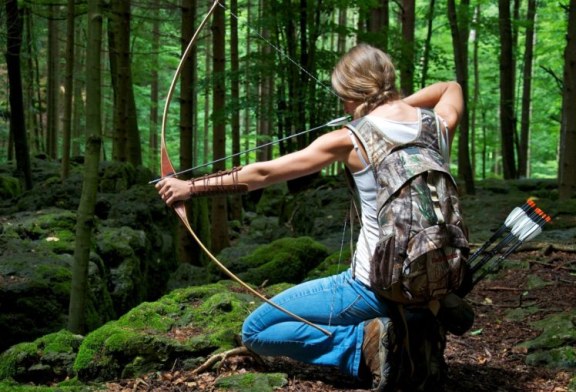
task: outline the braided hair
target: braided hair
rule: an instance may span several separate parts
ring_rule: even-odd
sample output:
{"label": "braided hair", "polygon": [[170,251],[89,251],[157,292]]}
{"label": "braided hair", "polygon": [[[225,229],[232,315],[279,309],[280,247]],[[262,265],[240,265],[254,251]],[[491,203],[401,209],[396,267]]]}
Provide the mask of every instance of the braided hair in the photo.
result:
{"label": "braided hair", "polygon": [[359,44],[346,53],[339,61],[333,70],[331,79],[332,85],[339,97],[345,101],[359,102],[361,104],[355,109],[354,117],[359,118],[369,113],[377,107],[388,102],[400,99],[400,94],[396,87],[396,75],[394,66],[390,57],[382,51],[367,44]]}

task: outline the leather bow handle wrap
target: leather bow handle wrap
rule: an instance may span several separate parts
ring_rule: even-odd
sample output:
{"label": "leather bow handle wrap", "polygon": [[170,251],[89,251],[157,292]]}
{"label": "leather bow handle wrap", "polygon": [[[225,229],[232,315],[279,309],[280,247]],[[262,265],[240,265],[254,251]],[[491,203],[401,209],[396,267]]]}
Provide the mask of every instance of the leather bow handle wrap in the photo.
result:
{"label": "leather bow handle wrap", "polygon": [[[212,3],[208,12],[193,35],[182,57],[173,77],[166,99],[163,114],[161,130],[161,173],[162,177],[174,176],[175,171],[167,151],[165,137],[168,112],[169,107],[175,88],[176,83],[182,71],[183,66],[193,46],[198,38],[199,34],[219,4],[217,0]],[[286,314],[294,319],[306,324],[317,329],[327,335],[331,337],[331,332],[291,312],[279,305],[271,301],[239,278],[220,262],[207,248],[198,237],[192,228],[187,217],[185,204],[182,202],[176,202],[173,208],[190,234],[209,258],[213,262],[228,276],[258,298]]]}

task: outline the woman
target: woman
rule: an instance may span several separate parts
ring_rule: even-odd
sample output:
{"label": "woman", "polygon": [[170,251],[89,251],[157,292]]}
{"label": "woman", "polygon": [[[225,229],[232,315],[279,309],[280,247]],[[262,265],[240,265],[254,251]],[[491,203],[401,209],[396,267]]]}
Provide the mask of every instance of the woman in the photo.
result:
{"label": "woman", "polygon": [[[359,236],[368,240],[358,242],[351,269],[341,274],[300,284],[274,297],[273,301],[304,318],[323,327],[332,333],[330,337],[316,329],[293,319],[267,304],[260,306],[245,321],[242,332],[244,344],[259,355],[282,355],[313,364],[338,366],[345,374],[362,379],[372,376],[374,389],[381,391],[393,390],[400,364],[398,334],[390,319],[395,307],[376,296],[369,286],[369,259],[378,237],[376,215],[376,182],[365,152],[353,133],[345,127],[320,136],[305,149],[269,161],[250,164],[229,175],[215,178],[213,183],[224,184],[241,183],[253,190],[314,173],[337,161],[343,162],[352,173],[362,205],[362,229]],[[420,128],[420,107],[433,108],[443,124],[439,146],[446,157],[463,108],[463,100],[460,86],[454,82],[437,83],[403,99],[396,87],[395,70],[390,58],[379,49],[360,43],[340,59],[332,74],[332,86],[343,102],[344,110],[355,118],[368,116],[389,139],[404,143],[416,137]],[[200,180],[184,181],[168,177],[157,184],[159,193],[168,205],[189,198],[191,194],[200,195],[206,183]]]}

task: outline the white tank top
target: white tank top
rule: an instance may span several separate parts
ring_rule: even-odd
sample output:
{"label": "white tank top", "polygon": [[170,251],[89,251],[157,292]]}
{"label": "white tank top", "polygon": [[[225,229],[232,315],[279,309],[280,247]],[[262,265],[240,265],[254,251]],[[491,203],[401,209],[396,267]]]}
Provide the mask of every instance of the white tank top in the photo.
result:
{"label": "white tank top", "polygon": [[[365,168],[352,174],[357,188],[361,206],[361,219],[362,225],[356,245],[356,249],[353,257],[352,264],[353,271],[356,279],[369,286],[370,266],[370,261],[379,238],[379,230],[377,218],[377,203],[376,199],[377,193],[377,185],[371,165],[365,164]],[[403,144],[411,141],[416,138],[420,130],[420,121],[412,122],[398,122],[368,115],[367,118],[380,130],[385,134],[388,139]],[[445,128],[441,133],[443,137],[440,141],[441,153],[445,158],[449,158],[448,139]],[[366,162],[359,151],[358,152],[362,162]],[[356,139],[351,135],[354,145],[356,145]]]}

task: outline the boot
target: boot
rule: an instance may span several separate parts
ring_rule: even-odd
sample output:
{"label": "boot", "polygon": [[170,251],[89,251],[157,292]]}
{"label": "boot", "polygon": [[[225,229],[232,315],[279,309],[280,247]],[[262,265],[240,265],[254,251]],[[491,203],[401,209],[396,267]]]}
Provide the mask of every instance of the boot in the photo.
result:
{"label": "boot", "polygon": [[366,322],[364,328],[364,337],[362,345],[362,356],[365,365],[372,375],[372,391],[383,392],[390,392],[395,390],[398,374],[398,369],[400,358],[400,346],[398,341],[396,332],[392,323],[388,318],[377,318]]}

